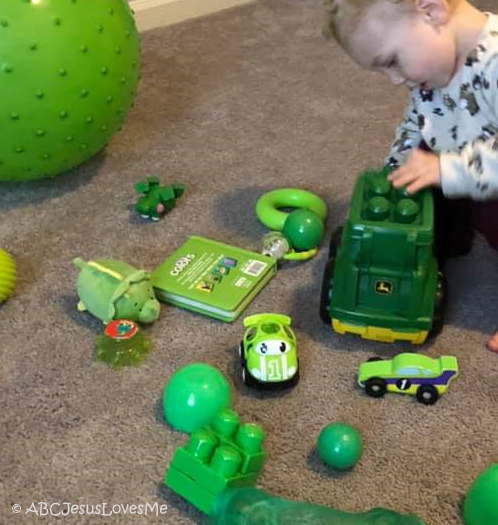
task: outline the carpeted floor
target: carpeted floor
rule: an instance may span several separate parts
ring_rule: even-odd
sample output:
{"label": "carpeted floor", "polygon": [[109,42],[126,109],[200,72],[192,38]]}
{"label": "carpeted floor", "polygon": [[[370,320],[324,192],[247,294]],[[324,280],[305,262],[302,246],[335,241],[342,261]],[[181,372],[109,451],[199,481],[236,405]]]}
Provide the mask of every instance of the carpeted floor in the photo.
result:
{"label": "carpeted floor", "polygon": [[[498,460],[498,357],[485,350],[486,337],[497,327],[498,311],[493,295],[498,276],[496,256],[479,237],[471,255],[452,262],[447,270],[451,293],[446,326],[440,336],[420,349],[426,355],[454,354],[459,359],[461,375],[435,407],[424,407],[410,397],[390,395],[380,401],[366,397],[354,384],[358,365],[373,354],[388,355],[414,349],[407,345],[386,345],[335,335],[318,318],[319,292],[326,250],[310,262],[284,267],[245,312],[275,311],[290,314],[298,338],[302,380],[292,391],[276,395],[253,392],[242,386],[235,350],[243,332],[241,319],[230,325],[164,305],[160,319],[146,331],[155,349],[142,367],[116,371],[94,361],[94,340],[103,328],[95,318],[77,312],[73,258],[116,258],[152,270],[189,235],[198,234],[257,250],[264,230],[252,212],[257,198],[270,188],[293,186],[310,189],[325,198],[330,210],[327,233],[344,220],[354,179],[362,169],[380,164],[403,108],[406,92],[391,87],[385,79],[358,70],[334,45],[321,39],[321,3],[308,0],[264,1],[142,35],[143,77],[136,103],[123,129],[104,152],[72,173],[48,181],[0,186],[0,246],[14,255],[20,276],[14,295],[0,307],[0,459],[0,524],[36,523],[35,514],[24,514],[33,502],[85,504],[167,504],[166,515],[45,517],[40,523],[97,524],[201,523],[202,515],[162,485],[162,477],[176,447],[184,443],[186,436],[169,428],[162,417],[161,392],[173,370],[198,360],[219,367],[231,383],[234,406],[245,420],[260,423],[266,431],[267,460],[258,486],[279,496],[355,511],[381,506],[416,514],[428,525],[459,525],[460,500],[479,471]],[[360,430],[364,439],[364,456],[353,471],[337,475],[316,458],[313,445],[321,429],[332,421],[345,421]],[[144,222],[133,213],[134,182],[154,172],[165,181],[182,181],[188,188],[175,209],[159,223]],[[14,503],[22,506],[21,514],[11,513]]]}

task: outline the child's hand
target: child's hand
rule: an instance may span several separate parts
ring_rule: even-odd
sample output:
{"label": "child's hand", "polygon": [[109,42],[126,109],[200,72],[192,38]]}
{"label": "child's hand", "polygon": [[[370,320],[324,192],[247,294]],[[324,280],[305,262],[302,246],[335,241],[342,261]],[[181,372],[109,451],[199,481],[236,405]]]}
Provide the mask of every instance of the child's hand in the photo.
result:
{"label": "child's hand", "polygon": [[411,194],[415,193],[423,188],[431,186],[441,186],[441,178],[439,156],[434,153],[424,151],[420,149],[414,149],[409,156],[405,164],[391,173],[388,178],[392,183],[395,188],[402,187],[406,187],[406,191]]}

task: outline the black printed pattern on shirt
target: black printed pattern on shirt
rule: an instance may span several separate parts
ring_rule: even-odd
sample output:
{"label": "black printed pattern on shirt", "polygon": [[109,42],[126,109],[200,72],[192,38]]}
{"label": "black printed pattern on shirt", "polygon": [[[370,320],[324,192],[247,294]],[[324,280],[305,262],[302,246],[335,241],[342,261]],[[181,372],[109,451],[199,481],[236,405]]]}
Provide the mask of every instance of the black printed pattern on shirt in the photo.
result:
{"label": "black printed pattern on shirt", "polygon": [[443,191],[449,196],[469,196],[479,199],[498,198],[498,16],[487,14],[488,20],[478,43],[447,85],[441,88],[425,89],[418,87],[411,90],[411,101],[405,113],[405,119],[398,127],[389,153],[386,157],[388,163],[393,166],[400,166],[405,162],[411,149],[425,142],[431,150],[440,155],[440,160]]}

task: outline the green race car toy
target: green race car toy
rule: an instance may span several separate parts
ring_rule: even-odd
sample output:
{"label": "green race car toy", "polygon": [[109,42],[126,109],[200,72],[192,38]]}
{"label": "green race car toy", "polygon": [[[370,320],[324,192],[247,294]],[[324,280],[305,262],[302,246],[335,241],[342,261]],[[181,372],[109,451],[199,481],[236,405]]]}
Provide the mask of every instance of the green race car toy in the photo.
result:
{"label": "green race car toy", "polygon": [[299,381],[299,366],[297,352],[296,338],[290,326],[292,320],[287,316],[278,314],[264,313],[246,317],[243,322],[246,329],[243,339],[239,347],[239,354],[241,359],[243,380],[246,385],[265,389],[272,388],[293,386]]}
{"label": "green race car toy", "polygon": [[358,383],[370,397],[381,397],[387,392],[403,393],[417,396],[418,401],[427,405],[434,404],[443,393],[447,390],[450,383],[458,374],[458,363],[456,358],[452,356],[442,356],[438,358],[433,358],[413,353],[402,353],[391,359],[382,359],[375,356],[359,366]]}

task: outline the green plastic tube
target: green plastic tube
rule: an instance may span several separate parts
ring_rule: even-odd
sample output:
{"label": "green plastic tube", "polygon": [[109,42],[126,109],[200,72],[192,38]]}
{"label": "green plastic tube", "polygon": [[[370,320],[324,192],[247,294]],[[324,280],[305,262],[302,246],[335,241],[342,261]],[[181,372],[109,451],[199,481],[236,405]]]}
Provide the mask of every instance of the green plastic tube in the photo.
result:
{"label": "green plastic tube", "polygon": [[309,503],[285,500],[271,495],[263,491],[253,488],[229,489],[220,495],[216,501],[213,510],[210,523],[214,525],[425,525],[420,519],[412,515],[403,515],[387,509],[378,508],[362,513],[349,513]]}

